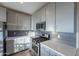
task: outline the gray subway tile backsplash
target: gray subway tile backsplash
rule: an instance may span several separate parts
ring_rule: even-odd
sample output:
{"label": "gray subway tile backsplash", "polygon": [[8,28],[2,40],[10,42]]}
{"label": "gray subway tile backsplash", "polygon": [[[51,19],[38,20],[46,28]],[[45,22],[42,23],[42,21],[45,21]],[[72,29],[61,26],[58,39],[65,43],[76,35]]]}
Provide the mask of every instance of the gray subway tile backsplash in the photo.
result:
{"label": "gray subway tile backsplash", "polygon": [[[58,32],[57,35],[53,34],[50,33],[52,32],[40,32],[38,31],[36,32],[40,34],[41,33],[46,33],[50,34],[50,39],[56,38],[57,38],[58,43],[59,42],[62,43],[69,45],[73,47],[76,47],[76,37],[75,33],[68,33],[62,32]],[[8,31],[8,37],[20,36],[24,36],[28,34],[29,31],[20,31],[14,30],[16,31]],[[58,38],[57,37],[59,34],[60,36],[60,38]]]}
{"label": "gray subway tile backsplash", "polygon": [[28,34],[28,31],[16,30],[12,31],[8,31],[8,37],[12,37],[19,36],[24,36]]}
{"label": "gray subway tile backsplash", "polygon": [[[57,35],[53,34],[51,38],[51,39],[56,38],[57,38],[57,41],[61,43],[63,43],[69,45],[73,47],[76,47],[76,37],[75,33],[70,33],[62,32],[58,32]],[[60,35],[60,38],[58,38],[58,35]]]}

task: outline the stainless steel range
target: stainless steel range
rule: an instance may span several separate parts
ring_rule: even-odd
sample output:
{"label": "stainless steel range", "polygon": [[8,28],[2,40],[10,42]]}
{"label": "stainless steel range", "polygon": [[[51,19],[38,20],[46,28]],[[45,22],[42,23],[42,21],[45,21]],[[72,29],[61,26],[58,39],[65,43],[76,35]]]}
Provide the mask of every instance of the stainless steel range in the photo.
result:
{"label": "stainless steel range", "polygon": [[42,35],[35,38],[32,38],[32,55],[35,55],[40,56],[40,43],[42,42],[50,39],[50,34],[45,33],[43,34]]}

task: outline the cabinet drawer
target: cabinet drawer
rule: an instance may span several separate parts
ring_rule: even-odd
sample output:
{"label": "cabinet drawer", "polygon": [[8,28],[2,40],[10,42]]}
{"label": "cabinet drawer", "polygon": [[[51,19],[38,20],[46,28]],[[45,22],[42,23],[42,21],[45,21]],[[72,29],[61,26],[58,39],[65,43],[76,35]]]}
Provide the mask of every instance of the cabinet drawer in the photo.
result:
{"label": "cabinet drawer", "polygon": [[61,56],[64,55],[59,52],[52,49],[49,49],[49,55],[52,56]]}
{"label": "cabinet drawer", "polygon": [[52,51],[50,51],[49,55],[52,56],[59,56],[56,52]]}

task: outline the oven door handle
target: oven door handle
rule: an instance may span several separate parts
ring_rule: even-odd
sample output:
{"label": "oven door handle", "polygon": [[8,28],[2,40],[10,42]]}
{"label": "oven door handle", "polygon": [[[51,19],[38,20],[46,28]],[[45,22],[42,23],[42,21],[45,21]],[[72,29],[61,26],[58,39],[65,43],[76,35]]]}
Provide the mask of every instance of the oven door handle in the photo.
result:
{"label": "oven door handle", "polygon": [[40,44],[35,44],[33,41],[32,44],[38,47],[39,45]]}

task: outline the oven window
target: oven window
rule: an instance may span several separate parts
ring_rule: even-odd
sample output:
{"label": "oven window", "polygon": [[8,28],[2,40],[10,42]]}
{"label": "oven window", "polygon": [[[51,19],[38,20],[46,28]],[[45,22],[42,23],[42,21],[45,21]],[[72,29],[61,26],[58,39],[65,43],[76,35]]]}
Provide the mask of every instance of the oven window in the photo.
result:
{"label": "oven window", "polygon": [[32,48],[37,54],[38,52],[38,46],[37,46],[34,44],[32,44]]}

